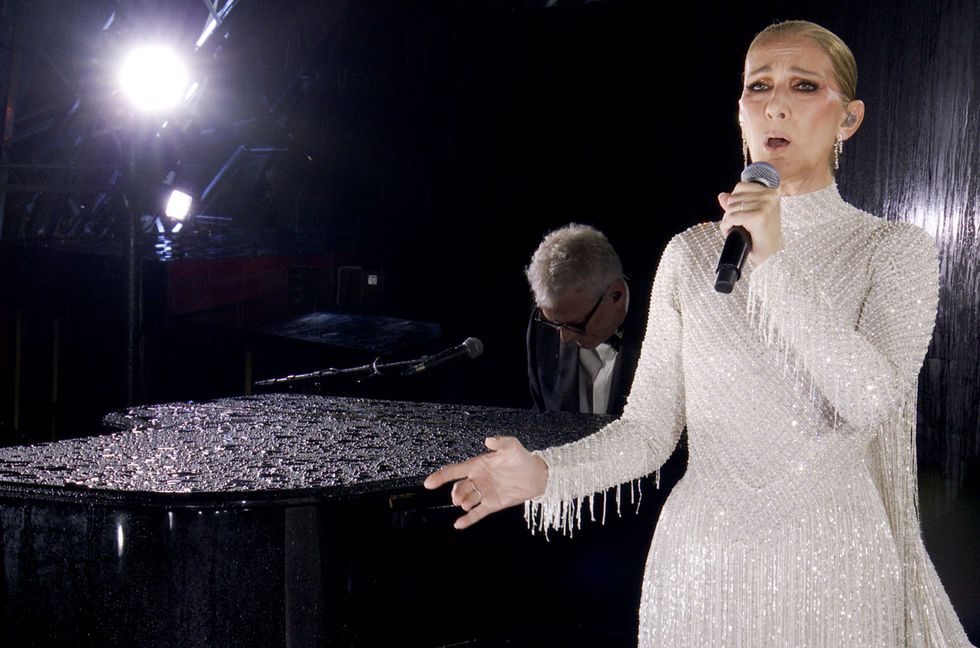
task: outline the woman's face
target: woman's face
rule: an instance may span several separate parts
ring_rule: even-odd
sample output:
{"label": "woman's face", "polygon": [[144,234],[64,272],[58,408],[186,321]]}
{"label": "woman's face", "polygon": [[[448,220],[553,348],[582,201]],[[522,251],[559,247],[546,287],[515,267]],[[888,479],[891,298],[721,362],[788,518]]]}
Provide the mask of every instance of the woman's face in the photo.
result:
{"label": "woman's face", "polygon": [[[763,40],[746,54],[743,91],[739,103],[739,117],[752,160],[768,162],[777,168],[781,177],[781,194],[789,195],[811,191],[828,186],[834,180],[830,169],[832,150],[839,132],[845,140],[857,129],[863,116],[863,104],[857,100],[845,105],[833,72],[832,62],[821,46],[809,38],[798,36]],[[857,113],[852,124],[845,124],[849,112]]]}

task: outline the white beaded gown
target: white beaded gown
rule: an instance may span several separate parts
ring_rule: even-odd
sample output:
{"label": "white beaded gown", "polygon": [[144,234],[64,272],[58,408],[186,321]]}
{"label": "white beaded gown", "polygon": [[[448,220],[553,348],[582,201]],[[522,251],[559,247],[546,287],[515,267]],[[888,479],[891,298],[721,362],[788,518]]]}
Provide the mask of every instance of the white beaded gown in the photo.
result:
{"label": "white beaded gown", "polygon": [[664,505],[647,559],[639,619],[639,645],[646,647],[945,647],[970,645],[923,546],[918,522],[914,443],[916,380],[936,321],[938,268],[934,243],[919,227],[882,221],[843,202],[834,184],[820,191],[781,199],[784,249],[754,269],[750,264],[730,296],[713,290],[715,268],[723,241],[716,222],[696,226],[673,238],[664,251],[652,291],[647,333],[628,404],[621,418],[584,440],[539,452],[550,468],[546,494],[525,505],[533,529],[572,531],[591,512],[596,494],[656,471],[673,450],[685,425],[688,432],[689,468]]}

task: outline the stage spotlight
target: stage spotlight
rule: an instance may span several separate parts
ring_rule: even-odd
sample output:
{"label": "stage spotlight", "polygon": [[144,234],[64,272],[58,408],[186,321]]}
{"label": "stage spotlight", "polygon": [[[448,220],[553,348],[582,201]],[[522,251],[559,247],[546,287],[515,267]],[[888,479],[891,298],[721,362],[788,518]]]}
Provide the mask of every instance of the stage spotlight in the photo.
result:
{"label": "stage spotlight", "polygon": [[189,85],[187,73],[183,63],[173,51],[161,46],[148,46],[133,50],[124,60],[120,73],[120,82],[123,92],[138,109],[148,112],[159,112],[175,107],[184,97]]}
{"label": "stage spotlight", "polygon": [[165,213],[168,218],[178,221],[184,221],[190,213],[192,202],[192,196],[175,188],[171,193],[166,206]]}

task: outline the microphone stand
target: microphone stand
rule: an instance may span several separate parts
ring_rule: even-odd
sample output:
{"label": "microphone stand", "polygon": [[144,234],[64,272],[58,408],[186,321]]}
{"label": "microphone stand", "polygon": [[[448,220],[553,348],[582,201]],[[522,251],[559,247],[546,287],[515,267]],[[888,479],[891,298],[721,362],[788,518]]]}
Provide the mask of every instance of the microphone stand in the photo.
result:
{"label": "microphone stand", "polygon": [[291,384],[304,381],[345,376],[393,376],[400,377],[413,375],[422,371],[426,362],[441,354],[437,354],[416,359],[395,362],[383,363],[380,357],[368,364],[356,367],[340,369],[332,368],[299,374],[295,374],[253,382],[253,387],[273,387]]}

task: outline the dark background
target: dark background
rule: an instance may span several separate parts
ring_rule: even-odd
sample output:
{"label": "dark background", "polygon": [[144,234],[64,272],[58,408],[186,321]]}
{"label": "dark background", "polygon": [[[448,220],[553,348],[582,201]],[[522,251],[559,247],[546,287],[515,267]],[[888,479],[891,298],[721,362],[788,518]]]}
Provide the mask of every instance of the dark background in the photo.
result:
{"label": "dark background", "polygon": [[[141,213],[153,212],[152,188],[173,168],[179,182],[199,193],[238,146],[276,147],[284,150],[211,209],[234,222],[186,232],[169,259],[153,254],[154,234],[148,234],[144,284],[144,332],[138,401],[186,400],[247,393],[249,380],[328,366],[351,366],[379,355],[369,344],[350,349],[289,339],[263,328],[269,317],[329,309],[314,295],[289,300],[250,293],[228,306],[179,312],[168,305],[168,269],[177,260],[276,255],[333,268],[350,260],[380,275],[383,289],[347,311],[438,325],[439,339],[422,338],[384,356],[396,360],[479,336],[487,348],[482,358],[409,381],[322,384],[323,392],[522,407],[530,406],[524,375],[523,336],[530,304],[523,268],[544,232],[571,221],[590,223],[605,231],[620,252],[635,289],[646,289],[666,239],[690,225],[720,216],[714,196],[733,185],[742,162],[735,116],[742,55],[753,34],[777,19],[804,18],[825,25],[849,43],[859,63],[858,93],[869,110],[861,132],[846,145],[838,181],[847,201],[890,220],[914,222],[935,236],[941,257],[942,288],[936,333],[921,377],[919,447],[923,529],[933,559],[973,641],[980,641],[980,558],[974,548],[980,524],[980,358],[980,301],[978,101],[980,4],[966,0],[903,2],[688,2],[665,9],[646,0],[585,2],[372,0],[269,2],[241,0],[207,43],[193,50],[208,13],[201,1],[6,1],[0,7],[5,115],[3,163],[126,166],[130,149],[137,153],[129,194]],[[123,216],[118,208],[95,209],[96,194],[13,190],[5,193],[0,318],[0,442],[8,445],[97,433],[100,414],[126,404],[123,283],[119,255]],[[132,115],[112,87],[113,68],[129,45],[149,37],[170,41],[188,56],[201,90],[164,128]],[[216,280],[204,269],[200,286]],[[69,182],[49,173],[47,183]]]}

